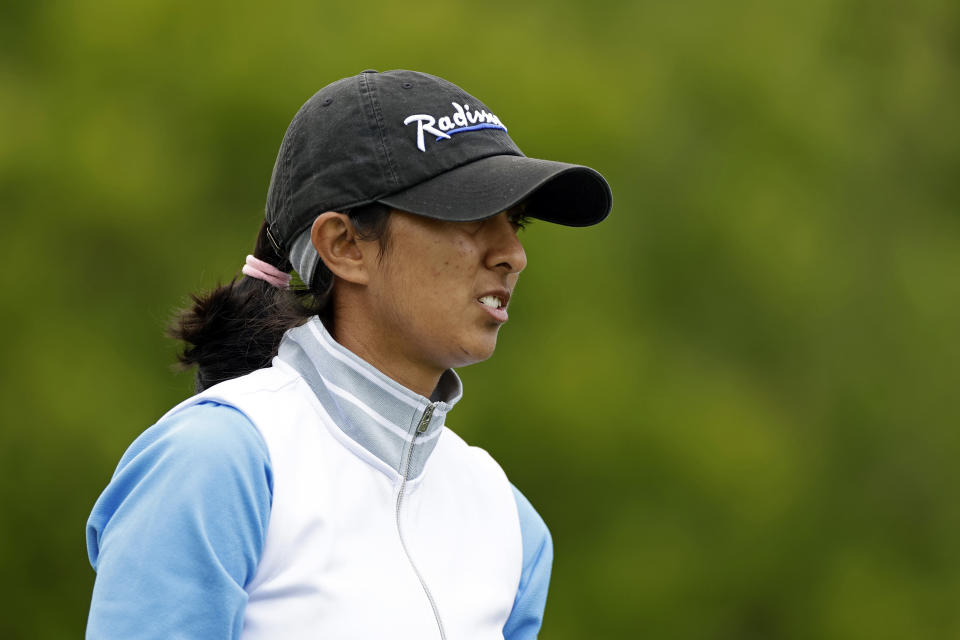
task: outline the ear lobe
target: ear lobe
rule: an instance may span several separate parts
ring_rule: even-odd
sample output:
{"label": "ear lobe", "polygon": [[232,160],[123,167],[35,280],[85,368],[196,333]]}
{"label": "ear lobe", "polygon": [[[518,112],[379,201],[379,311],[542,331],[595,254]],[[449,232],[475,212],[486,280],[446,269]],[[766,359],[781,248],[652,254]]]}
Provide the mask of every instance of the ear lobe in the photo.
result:
{"label": "ear lobe", "polygon": [[336,277],[355,284],[366,285],[369,279],[362,250],[358,243],[358,238],[352,223],[346,214],[328,211],[316,217],[311,229],[311,242],[325,264]]}

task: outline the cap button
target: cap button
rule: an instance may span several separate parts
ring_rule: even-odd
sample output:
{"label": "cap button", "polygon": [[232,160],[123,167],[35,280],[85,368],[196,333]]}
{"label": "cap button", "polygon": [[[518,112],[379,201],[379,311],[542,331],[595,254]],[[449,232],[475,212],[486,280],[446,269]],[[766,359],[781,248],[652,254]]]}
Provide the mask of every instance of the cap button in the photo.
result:
{"label": "cap button", "polygon": [[367,69],[361,72],[362,73],[379,73],[374,69]]}

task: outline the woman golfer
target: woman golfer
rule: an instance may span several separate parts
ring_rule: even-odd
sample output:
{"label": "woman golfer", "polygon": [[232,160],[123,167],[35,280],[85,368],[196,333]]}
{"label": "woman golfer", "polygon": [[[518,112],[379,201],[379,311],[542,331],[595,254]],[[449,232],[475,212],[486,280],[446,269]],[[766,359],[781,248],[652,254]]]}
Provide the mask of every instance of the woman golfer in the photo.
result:
{"label": "woman golfer", "polygon": [[[541,518],[485,451],[468,445],[443,424],[462,394],[455,368],[490,358],[526,256],[516,233],[527,216],[576,227],[594,224],[608,215],[612,195],[603,177],[589,168],[525,157],[507,134],[506,120],[458,87],[434,76],[409,71],[365,72],[324,87],[297,112],[283,139],[270,183],[264,223],[240,279],[202,296],[176,320],[173,333],[187,344],[181,362],[197,366],[197,394],[174,408],[132,443],[91,513],[87,528],[88,556],[97,573],[87,630],[88,638],[399,639],[533,639],[541,626],[552,559],[551,538]],[[490,420],[511,420],[491,405]],[[291,270],[306,286],[290,288]]]}

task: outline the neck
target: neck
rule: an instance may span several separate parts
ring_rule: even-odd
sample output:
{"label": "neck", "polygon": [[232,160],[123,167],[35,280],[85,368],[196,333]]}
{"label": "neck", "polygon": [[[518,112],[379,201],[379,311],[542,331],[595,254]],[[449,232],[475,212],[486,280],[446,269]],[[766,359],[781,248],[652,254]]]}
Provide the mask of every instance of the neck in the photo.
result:
{"label": "neck", "polygon": [[370,364],[397,383],[429,399],[436,388],[444,369],[440,369],[406,358],[398,347],[384,331],[377,331],[362,321],[365,314],[355,314],[345,313],[343,307],[335,307],[332,337],[341,345]]}
{"label": "neck", "polygon": [[[460,380],[452,370],[445,371],[431,398],[424,397],[387,376],[336,341],[315,316],[302,325],[288,331],[281,342],[277,359],[295,370],[310,389],[336,427],[361,447],[401,474],[413,479],[421,473],[437,442],[447,415],[463,394]],[[426,425],[422,421],[429,407],[433,407]]]}

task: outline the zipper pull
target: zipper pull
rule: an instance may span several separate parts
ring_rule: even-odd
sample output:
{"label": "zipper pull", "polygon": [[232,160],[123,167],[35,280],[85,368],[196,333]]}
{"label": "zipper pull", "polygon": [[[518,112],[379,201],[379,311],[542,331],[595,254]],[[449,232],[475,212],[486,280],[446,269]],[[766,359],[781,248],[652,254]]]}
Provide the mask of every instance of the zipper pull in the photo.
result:
{"label": "zipper pull", "polygon": [[417,428],[417,433],[424,433],[427,429],[429,425],[437,403],[433,403],[427,406]]}

